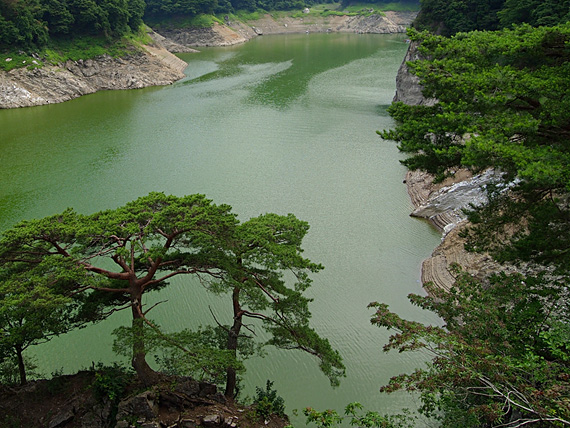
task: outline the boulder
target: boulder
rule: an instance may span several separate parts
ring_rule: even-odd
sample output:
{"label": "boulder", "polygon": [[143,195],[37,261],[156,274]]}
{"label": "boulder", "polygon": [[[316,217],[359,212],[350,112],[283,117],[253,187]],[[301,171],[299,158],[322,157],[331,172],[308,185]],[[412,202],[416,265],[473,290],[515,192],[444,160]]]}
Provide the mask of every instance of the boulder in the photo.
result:
{"label": "boulder", "polygon": [[220,425],[222,421],[222,417],[218,414],[211,414],[203,417],[202,420],[203,425],[207,427],[215,427]]}
{"label": "boulder", "polygon": [[158,403],[155,394],[151,391],[145,391],[145,392],[129,398],[120,402],[118,407],[117,420],[119,421],[132,419],[132,416],[136,416],[139,419],[150,421],[158,417]]}

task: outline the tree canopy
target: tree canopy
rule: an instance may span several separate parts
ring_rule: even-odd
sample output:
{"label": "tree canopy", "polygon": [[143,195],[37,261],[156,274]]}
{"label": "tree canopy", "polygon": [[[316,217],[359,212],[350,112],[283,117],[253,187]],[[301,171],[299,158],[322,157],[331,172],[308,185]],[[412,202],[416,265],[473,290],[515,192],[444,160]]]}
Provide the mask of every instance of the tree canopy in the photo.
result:
{"label": "tree canopy", "polygon": [[384,304],[370,304],[376,312],[371,321],[375,325],[395,330],[384,351],[396,350],[403,352],[423,350],[429,352],[433,359],[427,368],[418,368],[413,373],[396,376],[381,390],[388,392],[403,389],[419,393],[422,401],[421,413],[440,421],[442,427],[517,427],[526,426],[549,427],[566,426],[570,424],[570,408],[567,403],[570,390],[570,321],[566,298],[567,286],[562,282],[551,282],[542,277],[523,277],[519,275],[496,275],[488,286],[483,285],[464,273],[458,272],[457,284],[448,291],[428,286],[429,296],[409,295],[413,304],[437,314],[444,322],[443,326],[426,326],[420,323],[402,319]]}
{"label": "tree canopy", "polygon": [[[323,371],[334,385],[344,373],[344,367],[337,352],[309,326],[309,299],[302,295],[311,282],[308,274],[323,268],[301,256],[301,243],[309,225],[293,217],[267,214],[240,224],[228,205],[216,205],[202,195],[178,197],[155,192],[115,209],[83,216],[70,209],[60,214],[42,219],[22,222],[4,233],[0,243],[0,262],[5,266],[16,264],[33,269],[47,269],[59,277],[70,267],[84,276],[77,278],[72,289],[74,296],[86,296],[80,306],[82,316],[100,319],[106,310],[130,309],[132,314],[131,341],[133,367],[143,382],[152,383],[157,376],[146,360],[149,342],[145,335],[149,328],[189,356],[196,357],[172,336],[168,336],[149,320],[147,314],[152,308],[145,307],[144,294],[167,286],[170,278],[183,275],[195,275],[213,292],[232,295],[234,326],[226,329],[228,336],[227,349],[235,358],[243,317],[258,318],[272,335],[268,344],[290,349],[301,349],[318,357]],[[231,395],[235,388],[235,379],[229,378]],[[6,279],[20,281],[20,276],[11,276]],[[35,282],[30,282],[31,292],[35,292]]]}
{"label": "tree canopy", "polygon": [[[498,32],[461,33],[449,38],[414,32],[412,38],[421,43],[420,50],[426,59],[409,63],[410,71],[419,76],[425,96],[438,99],[434,106],[412,106],[396,103],[388,109],[397,122],[397,128],[380,133],[386,138],[396,140],[401,150],[411,155],[402,162],[410,168],[427,170],[441,178],[454,168],[467,167],[476,170],[495,168],[503,173],[502,183],[497,183],[491,195],[491,204],[473,212],[471,218],[475,224],[470,246],[475,250],[492,250],[503,260],[534,260],[566,271],[570,265],[567,235],[570,217],[567,195],[570,189],[570,23],[553,27],[533,28],[527,25]],[[501,239],[509,233],[508,226],[517,223],[516,232],[512,240]]]}
{"label": "tree canopy", "polygon": [[137,31],[142,23],[142,18],[145,6],[144,0],[20,0],[16,1],[0,1],[0,48],[11,48],[15,46],[28,49],[42,47],[48,43],[50,38],[73,37],[85,35],[104,36],[110,39],[119,37],[133,31]]}
{"label": "tree canopy", "polygon": [[413,26],[420,30],[428,30],[435,33],[448,36],[461,32],[467,32],[475,30],[484,31],[493,31],[509,27],[514,24],[529,24],[533,26],[552,26],[570,21],[570,0],[456,0],[452,1],[444,0],[421,0],[421,10]]}
{"label": "tree canopy", "polygon": [[456,0],[452,1],[444,0],[421,0],[421,7],[420,12],[413,24],[415,28],[422,30],[429,30],[435,33],[445,35],[450,35],[460,32],[466,32],[474,30],[495,30],[499,28],[499,20],[497,14],[502,8],[504,4],[504,0]]}
{"label": "tree canopy", "polygon": [[48,258],[33,266],[20,262],[3,263],[0,267],[0,360],[13,358],[17,363],[21,385],[27,382],[23,353],[30,346],[47,341],[54,336],[65,333],[95,319],[85,319],[81,310],[82,299],[71,297],[79,282],[86,284],[88,280],[82,271],[58,256]]}

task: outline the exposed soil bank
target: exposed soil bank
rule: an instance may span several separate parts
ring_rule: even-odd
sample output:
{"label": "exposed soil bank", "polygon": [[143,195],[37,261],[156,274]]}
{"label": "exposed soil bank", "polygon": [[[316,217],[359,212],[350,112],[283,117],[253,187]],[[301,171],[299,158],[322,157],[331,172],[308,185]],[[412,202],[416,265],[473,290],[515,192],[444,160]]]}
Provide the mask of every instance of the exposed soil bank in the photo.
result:
{"label": "exposed soil bank", "polygon": [[410,25],[417,14],[416,12],[385,12],[385,16],[376,15],[366,16],[341,16],[331,15],[327,17],[306,15],[306,17],[298,18],[287,17],[275,18],[269,13],[257,20],[250,21],[245,24],[238,21],[227,21],[225,25],[215,24],[212,28],[160,29],[161,34],[167,38],[185,47],[218,46],[227,46],[242,43],[261,35],[285,34],[290,33],[335,32],[370,33],[376,34],[395,33],[403,33]]}
{"label": "exposed soil bank", "polygon": [[169,52],[161,44],[157,43],[152,46],[145,46],[143,50],[131,54],[123,58],[115,58],[105,55],[91,60],[68,61],[57,66],[47,66],[30,70],[26,68],[15,69],[9,72],[0,71],[0,108],[8,108],[25,107],[62,102],[101,90],[120,89],[130,89],[169,84],[184,77],[183,71],[187,64]]}

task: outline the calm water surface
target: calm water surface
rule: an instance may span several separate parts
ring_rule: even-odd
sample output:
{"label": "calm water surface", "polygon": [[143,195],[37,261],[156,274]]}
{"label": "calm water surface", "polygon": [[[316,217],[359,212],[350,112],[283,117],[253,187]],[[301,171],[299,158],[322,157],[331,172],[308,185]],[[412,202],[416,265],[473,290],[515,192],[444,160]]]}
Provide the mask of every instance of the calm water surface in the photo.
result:
{"label": "calm water surface", "polygon": [[[236,47],[204,49],[201,53],[182,56],[189,64],[186,78],[168,87],[98,93],[58,105],[0,111],[0,231],[20,220],[47,216],[71,207],[84,214],[115,207],[155,190],[178,195],[204,193],[218,203],[229,203],[243,220],[266,212],[293,213],[312,225],[305,244],[307,257],[326,266],[315,278],[311,289],[313,326],[343,354],[348,372],[340,387],[332,390],[312,358],[295,351],[269,351],[267,358],[250,360],[245,380],[247,395],[270,378],[290,410],[307,406],[340,409],[355,399],[380,412],[392,412],[415,405],[408,394],[381,395],[377,390],[392,376],[415,367],[422,362],[422,355],[381,352],[387,333],[369,324],[371,312],[365,307],[372,301],[384,301],[404,316],[423,321],[432,320],[407,303],[407,293],[420,292],[419,277],[420,260],[428,256],[439,241],[439,235],[422,222],[408,217],[411,207],[402,179],[405,171],[398,161],[401,157],[393,143],[382,141],[374,131],[393,126],[386,110],[395,92],[395,75],[407,48],[402,35],[306,34],[262,37]],[[90,366],[92,361],[113,361],[110,332],[117,326],[128,323],[128,314],[116,314],[108,321],[61,337],[34,350],[44,374],[65,368],[66,373]],[[213,323],[209,305],[220,320],[228,322],[229,300],[209,295],[186,278],[175,280],[163,294],[149,296],[149,302],[169,300],[153,310],[153,318],[170,330]],[[300,427],[304,418],[298,417],[293,420]]]}

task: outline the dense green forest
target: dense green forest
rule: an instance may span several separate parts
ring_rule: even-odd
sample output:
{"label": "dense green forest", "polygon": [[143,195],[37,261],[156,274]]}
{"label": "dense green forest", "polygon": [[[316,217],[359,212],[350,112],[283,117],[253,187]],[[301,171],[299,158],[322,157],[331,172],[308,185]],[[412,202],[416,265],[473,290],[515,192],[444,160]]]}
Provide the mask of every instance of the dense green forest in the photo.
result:
{"label": "dense green forest", "polygon": [[458,32],[466,32],[474,30],[487,30],[492,31],[518,24],[526,23],[535,26],[550,26],[570,20],[570,0],[456,0],[452,1],[446,0],[421,0],[421,11],[413,25],[420,30],[428,30],[435,33],[449,36]]}
{"label": "dense green forest", "polygon": [[66,37],[75,37],[85,35],[102,35],[108,38],[117,38],[129,32],[138,30],[142,22],[145,6],[144,0],[103,0],[99,1],[89,0],[16,0],[0,2],[0,48],[12,48],[17,47],[28,48],[45,46],[51,38]]}

